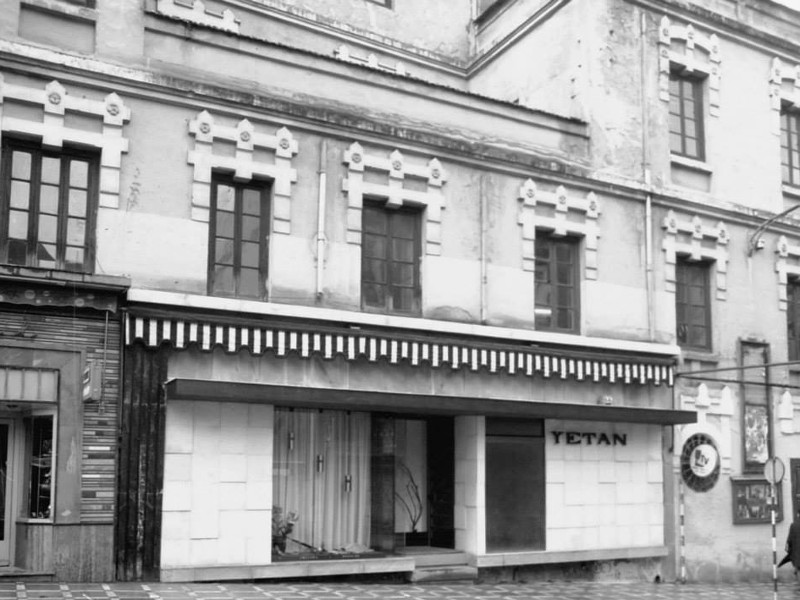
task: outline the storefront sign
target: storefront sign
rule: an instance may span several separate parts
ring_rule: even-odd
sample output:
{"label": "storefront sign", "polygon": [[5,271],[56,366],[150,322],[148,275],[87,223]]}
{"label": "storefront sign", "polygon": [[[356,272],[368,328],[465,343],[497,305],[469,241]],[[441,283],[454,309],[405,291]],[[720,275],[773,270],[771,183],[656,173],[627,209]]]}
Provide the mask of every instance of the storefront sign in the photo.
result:
{"label": "storefront sign", "polygon": [[580,445],[580,444],[591,445],[625,446],[627,443],[627,434],[566,431],[551,431],[555,444]]}
{"label": "storefront sign", "polygon": [[688,438],[683,446],[681,457],[681,474],[688,487],[695,491],[702,492],[709,490],[716,484],[720,469],[720,460],[719,453],[712,438],[704,434],[695,434]]}

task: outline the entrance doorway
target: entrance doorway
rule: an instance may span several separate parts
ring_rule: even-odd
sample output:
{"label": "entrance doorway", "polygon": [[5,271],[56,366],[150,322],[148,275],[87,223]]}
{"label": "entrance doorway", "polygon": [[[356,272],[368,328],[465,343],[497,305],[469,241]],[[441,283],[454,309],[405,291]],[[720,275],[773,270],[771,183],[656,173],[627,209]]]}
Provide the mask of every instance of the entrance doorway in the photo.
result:
{"label": "entrance doorway", "polygon": [[790,472],[792,496],[792,506],[791,521],[795,521],[795,516],[800,508],[800,459],[792,458],[790,461]]}
{"label": "entrance doorway", "polygon": [[13,434],[12,422],[7,420],[0,420],[0,566],[8,566],[10,562],[12,533],[11,528],[13,522],[11,509],[12,487],[13,478],[10,473],[13,463],[11,450],[12,446]]}

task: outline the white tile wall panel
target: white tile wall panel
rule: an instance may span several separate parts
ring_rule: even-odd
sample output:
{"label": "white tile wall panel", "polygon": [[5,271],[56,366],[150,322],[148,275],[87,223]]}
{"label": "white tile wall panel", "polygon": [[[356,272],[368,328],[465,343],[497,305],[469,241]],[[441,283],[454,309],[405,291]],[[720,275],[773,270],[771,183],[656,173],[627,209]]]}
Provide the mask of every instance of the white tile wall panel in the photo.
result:
{"label": "white tile wall panel", "polygon": [[217,539],[219,536],[219,517],[218,519],[219,509],[216,507],[212,509],[192,510],[190,514],[190,537],[193,541],[200,539]]}
{"label": "white tile wall panel", "polygon": [[236,454],[221,454],[219,462],[220,467],[219,478],[219,482],[239,482],[243,483],[247,481],[247,457],[243,452]]}
{"label": "white tile wall panel", "polygon": [[219,503],[220,510],[243,510],[246,506],[246,498],[247,484],[243,482],[222,482],[219,487],[220,492]]}

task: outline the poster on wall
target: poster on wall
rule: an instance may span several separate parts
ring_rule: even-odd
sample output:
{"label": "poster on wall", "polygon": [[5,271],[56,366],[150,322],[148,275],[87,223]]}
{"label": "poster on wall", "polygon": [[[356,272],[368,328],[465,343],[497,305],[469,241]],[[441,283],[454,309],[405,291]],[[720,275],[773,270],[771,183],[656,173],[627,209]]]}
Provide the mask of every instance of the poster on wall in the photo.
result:
{"label": "poster on wall", "polygon": [[[754,524],[771,522],[771,499],[770,485],[766,480],[740,479],[732,479],[733,517],[733,524]],[[783,517],[781,497],[781,484],[776,484],[776,521],[782,521]]]}
{"label": "poster on wall", "polygon": [[720,469],[720,459],[716,444],[712,438],[706,434],[698,433],[689,437],[684,443],[681,455],[681,474],[684,481],[689,488],[697,492],[704,492],[712,489],[718,480]]}
{"label": "poster on wall", "polygon": [[768,458],[768,414],[766,406],[752,405],[745,406],[744,419],[745,430],[744,432],[745,462],[748,463],[764,464]]}

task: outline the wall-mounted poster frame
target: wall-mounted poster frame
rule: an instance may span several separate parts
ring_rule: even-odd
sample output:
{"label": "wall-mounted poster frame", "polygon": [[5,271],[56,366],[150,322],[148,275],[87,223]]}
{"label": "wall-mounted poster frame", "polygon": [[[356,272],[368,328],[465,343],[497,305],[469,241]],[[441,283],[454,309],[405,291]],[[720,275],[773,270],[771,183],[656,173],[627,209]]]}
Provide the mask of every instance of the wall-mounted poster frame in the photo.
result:
{"label": "wall-mounted poster frame", "polygon": [[739,359],[741,385],[740,390],[742,401],[742,440],[743,472],[749,474],[762,473],[766,461],[772,454],[773,447],[772,416],[770,399],[771,395],[771,387],[767,365],[770,359],[770,348],[768,343],[752,340],[740,340]]}
{"label": "wall-mounted poster frame", "polygon": [[[732,479],[732,512],[734,524],[758,524],[771,522],[770,491],[770,484],[764,479]],[[782,488],[780,483],[775,486],[776,506],[776,522],[783,521]]]}

